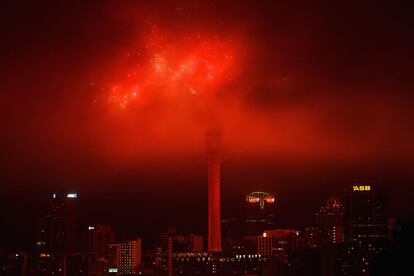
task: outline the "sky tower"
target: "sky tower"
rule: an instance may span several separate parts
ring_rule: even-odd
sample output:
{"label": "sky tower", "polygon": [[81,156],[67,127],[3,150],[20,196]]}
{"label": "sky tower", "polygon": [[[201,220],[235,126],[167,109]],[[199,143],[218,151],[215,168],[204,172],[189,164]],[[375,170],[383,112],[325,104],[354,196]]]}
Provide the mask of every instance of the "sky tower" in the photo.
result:
{"label": "sky tower", "polygon": [[220,220],[221,222],[220,214],[221,210],[220,205],[220,180],[221,158],[220,131],[217,129],[213,129],[207,132],[207,150],[208,172],[208,252],[221,252],[221,233]]}

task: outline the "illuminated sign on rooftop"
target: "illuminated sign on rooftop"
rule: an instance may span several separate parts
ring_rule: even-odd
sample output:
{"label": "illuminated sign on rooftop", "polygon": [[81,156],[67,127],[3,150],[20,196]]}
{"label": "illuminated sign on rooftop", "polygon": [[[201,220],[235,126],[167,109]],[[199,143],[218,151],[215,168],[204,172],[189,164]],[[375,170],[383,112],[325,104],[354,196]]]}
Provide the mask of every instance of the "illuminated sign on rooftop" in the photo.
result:
{"label": "illuminated sign on rooftop", "polygon": [[96,228],[94,226],[90,226],[89,225],[88,230],[94,230]]}
{"label": "illuminated sign on rooftop", "polygon": [[70,198],[74,199],[77,198],[77,194],[75,193],[68,193],[66,197],[66,198]]}
{"label": "illuminated sign on rooftop", "polygon": [[108,271],[110,273],[118,273],[118,268],[109,268]]}
{"label": "illuminated sign on rooftop", "polygon": [[262,210],[264,207],[265,203],[272,204],[275,202],[275,197],[271,194],[264,192],[255,192],[248,194],[246,197],[246,201],[252,204],[259,203],[259,204]]}
{"label": "illuminated sign on rooftop", "polygon": [[356,185],[354,186],[353,187],[353,191],[369,191],[371,190],[371,186],[369,185]]}

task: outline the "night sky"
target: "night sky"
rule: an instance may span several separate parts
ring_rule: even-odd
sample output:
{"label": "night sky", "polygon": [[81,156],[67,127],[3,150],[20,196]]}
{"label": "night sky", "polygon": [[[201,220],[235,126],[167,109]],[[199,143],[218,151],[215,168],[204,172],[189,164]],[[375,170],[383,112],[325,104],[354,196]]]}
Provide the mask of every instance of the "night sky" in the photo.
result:
{"label": "night sky", "polygon": [[405,216],[413,212],[414,151],[413,37],[414,15],[408,1],[331,3],[327,5],[282,3],[277,1],[205,1],[189,0],[183,1],[45,1],[29,3],[3,0],[0,6],[0,79],[0,163],[0,246],[31,247],[35,216],[40,213],[49,195],[55,191],[77,191],[85,223],[109,223],[122,238],[142,237],[149,240],[168,225],[175,225],[184,232],[205,233],[207,216],[207,176],[204,134],[213,127],[222,129],[223,151],[222,184],[223,217],[243,214],[244,195],[248,192],[263,190],[276,194],[280,227],[300,227],[313,223],[313,214],[332,193],[340,194],[347,185],[367,183],[384,188],[388,194],[390,215]]}

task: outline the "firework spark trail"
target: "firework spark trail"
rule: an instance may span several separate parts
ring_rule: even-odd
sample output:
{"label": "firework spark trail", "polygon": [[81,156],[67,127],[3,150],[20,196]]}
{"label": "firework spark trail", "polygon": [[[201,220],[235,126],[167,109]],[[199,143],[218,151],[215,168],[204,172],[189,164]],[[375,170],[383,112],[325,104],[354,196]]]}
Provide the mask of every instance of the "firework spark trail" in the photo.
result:
{"label": "firework spark trail", "polygon": [[[216,36],[200,35],[186,36],[183,38],[177,37],[169,38],[165,36],[157,34],[156,29],[152,29],[148,37],[144,46],[145,58],[132,66],[122,74],[123,78],[114,82],[105,89],[108,94],[107,98],[109,103],[114,104],[123,109],[152,93],[159,92],[164,92],[169,95],[178,96],[184,92],[194,96],[205,93],[207,91],[214,91],[218,86],[231,79],[231,70],[234,65],[233,58],[234,51],[232,40],[221,40]],[[126,57],[139,56],[143,54],[138,50],[138,53],[128,53]]]}

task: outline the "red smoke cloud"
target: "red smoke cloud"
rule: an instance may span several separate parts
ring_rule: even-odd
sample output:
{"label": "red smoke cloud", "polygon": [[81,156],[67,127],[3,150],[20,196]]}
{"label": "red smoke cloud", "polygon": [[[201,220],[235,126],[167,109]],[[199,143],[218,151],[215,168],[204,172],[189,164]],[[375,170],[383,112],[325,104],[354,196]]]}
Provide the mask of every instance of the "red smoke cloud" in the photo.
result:
{"label": "red smoke cloud", "polygon": [[[386,70],[376,68],[382,66],[372,54],[366,58],[353,43],[353,36],[331,34],[322,17],[296,16],[292,9],[281,7],[276,18],[270,10],[238,5],[221,7],[198,1],[181,5],[120,4],[115,8],[104,4],[98,9],[94,6],[84,11],[73,10],[79,20],[75,22],[69,17],[63,19],[47,39],[29,37],[22,45],[32,45],[30,51],[19,51],[29,56],[9,58],[11,76],[4,81],[6,91],[22,91],[22,93],[8,93],[3,110],[5,114],[16,114],[4,129],[12,129],[6,134],[14,156],[29,155],[49,163],[62,159],[76,160],[92,156],[105,162],[127,163],[168,156],[183,156],[205,153],[204,133],[211,125],[220,126],[223,130],[226,151],[229,155],[243,157],[255,155],[268,158],[318,160],[374,161],[383,158],[389,161],[411,159],[413,149],[412,110],[407,104],[409,85],[401,81],[397,83],[386,78]],[[404,69],[404,63],[391,55],[388,48],[376,49],[387,62]],[[358,34],[367,47],[372,44],[366,34]],[[31,137],[15,139],[11,133],[19,133],[18,137]],[[43,25],[52,29],[52,20]],[[346,50],[337,46],[347,44]],[[312,14],[311,7],[304,10]]]}

